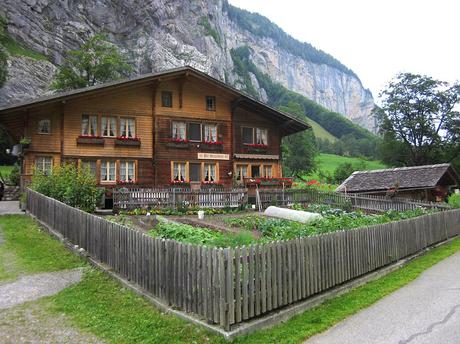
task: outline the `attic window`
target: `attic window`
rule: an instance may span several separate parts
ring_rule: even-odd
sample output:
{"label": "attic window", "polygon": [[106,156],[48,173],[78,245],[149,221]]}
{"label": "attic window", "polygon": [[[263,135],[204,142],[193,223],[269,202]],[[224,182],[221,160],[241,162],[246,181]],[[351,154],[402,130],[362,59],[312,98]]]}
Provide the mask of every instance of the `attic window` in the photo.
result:
{"label": "attic window", "polygon": [[41,134],[51,134],[51,121],[48,119],[43,119],[38,122],[38,133]]}
{"label": "attic window", "polygon": [[206,96],[206,110],[209,111],[215,111],[216,109],[216,100],[214,96]]}
{"label": "attic window", "polygon": [[162,107],[172,107],[172,92],[170,91],[162,91],[161,95],[162,103]]}

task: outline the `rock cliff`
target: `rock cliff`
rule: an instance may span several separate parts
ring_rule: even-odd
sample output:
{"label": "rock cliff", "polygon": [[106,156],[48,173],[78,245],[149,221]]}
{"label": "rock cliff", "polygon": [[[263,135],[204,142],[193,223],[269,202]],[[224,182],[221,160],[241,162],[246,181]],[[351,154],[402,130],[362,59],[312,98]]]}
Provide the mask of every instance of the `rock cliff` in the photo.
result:
{"label": "rock cliff", "polygon": [[[6,18],[8,32],[11,37],[30,49],[45,55],[49,61],[24,60],[24,57],[11,57],[9,63],[9,81],[0,91],[0,106],[46,92],[56,68],[62,61],[67,50],[77,48],[93,33],[106,33],[110,41],[118,46],[128,55],[137,74],[185,65],[190,65],[232,85],[238,85],[238,77],[233,71],[233,66],[230,50],[247,44],[252,50],[251,59],[259,69],[284,86],[313,100],[329,109],[340,113],[364,127],[373,130],[373,122],[370,113],[374,105],[372,94],[363,87],[357,76],[345,68],[338,68],[336,63],[318,63],[286,49],[274,38],[260,34],[255,34],[233,19],[228,12],[231,7],[223,0],[193,0],[189,1],[155,0],[2,0],[0,15]],[[253,86],[259,88],[256,77],[251,75]],[[263,100],[265,91],[258,89]]]}

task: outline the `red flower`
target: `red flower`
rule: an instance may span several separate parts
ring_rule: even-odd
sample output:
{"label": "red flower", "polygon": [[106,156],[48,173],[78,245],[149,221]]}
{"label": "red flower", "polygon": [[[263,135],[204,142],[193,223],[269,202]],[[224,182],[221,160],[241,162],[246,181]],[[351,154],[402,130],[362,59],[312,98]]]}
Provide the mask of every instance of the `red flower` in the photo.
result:
{"label": "red flower", "polygon": [[126,181],[127,180],[117,180],[117,184],[134,184],[134,180],[130,180]]}
{"label": "red flower", "polygon": [[167,140],[170,142],[179,143],[187,143],[190,141],[187,139],[175,138],[171,138]]}
{"label": "red flower", "polygon": [[180,180],[171,180],[170,183],[170,185],[184,185],[189,184],[189,182]]}
{"label": "red flower", "polygon": [[205,144],[210,145],[223,145],[223,142],[221,141],[204,141],[201,143]]}
{"label": "red flower", "polygon": [[248,146],[248,147],[255,148],[259,148],[264,149],[268,148],[268,145],[264,144],[259,144],[255,143],[253,144],[244,144]]}
{"label": "red flower", "polygon": [[125,141],[140,141],[140,138],[136,137],[119,136],[115,138],[118,140]]}
{"label": "red flower", "polygon": [[223,183],[220,181],[202,181],[201,184],[204,185],[220,185]]}
{"label": "red flower", "polygon": [[316,180],[312,180],[308,182],[307,185],[308,186],[317,185],[321,184]]}

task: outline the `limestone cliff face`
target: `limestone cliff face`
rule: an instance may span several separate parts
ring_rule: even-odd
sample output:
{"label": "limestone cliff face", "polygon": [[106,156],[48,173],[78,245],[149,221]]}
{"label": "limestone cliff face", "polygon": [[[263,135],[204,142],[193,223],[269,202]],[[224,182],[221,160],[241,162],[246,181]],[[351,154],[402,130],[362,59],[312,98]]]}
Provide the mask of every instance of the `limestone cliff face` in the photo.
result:
{"label": "limestone cliff face", "polygon": [[[257,36],[243,29],[231,20],[223,8],[223,0],[194,0],[188,1],[152,0],[2,0],[0,14],[7,19],[7,31],[14,38],[26,46],[47,56],[50,62],[30,61],[24,64],[23,58],[10,58],[9,81],[0,91],[0,106],[45,92],[49,84],[56,65],[61,63],[67,50],[78,48],[91,34],[105,32],[110,41],[119,46],[129,57],[137,73],[156,71],[184,65],[190,65],[232,85],[238,85],[230,53],[231,49],[246,45],[252,48],[252,60],[261,71],[270,75],[272,79],[334,111],[341,113],[353,121],[369,129],[374,128],[370,113],[374,105],[371,93],[364,89],[358,77],[324,64],[317,64],[292,54],[278,46],[274,39]],[[259,87],[255,77],[251,77],[253,83],[263,99],[267,95]]]}

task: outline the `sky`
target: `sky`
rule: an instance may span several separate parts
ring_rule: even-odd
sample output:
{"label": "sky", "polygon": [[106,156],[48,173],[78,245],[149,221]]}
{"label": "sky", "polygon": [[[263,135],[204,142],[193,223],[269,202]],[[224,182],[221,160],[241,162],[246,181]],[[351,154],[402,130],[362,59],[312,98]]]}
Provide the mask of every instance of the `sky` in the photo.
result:
{"label": "sky", "polygon": [[399,72],[408,72],[428,75],[437,79],[450,82],[460,81],[460,1],[446,0],[385,0],[312,0],[228,0],[232,5],[264,15],[296,39],[306,42],[332,55],[357,74],[365,87],[371,90],[375,98],[390,80]]}

